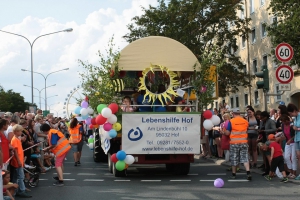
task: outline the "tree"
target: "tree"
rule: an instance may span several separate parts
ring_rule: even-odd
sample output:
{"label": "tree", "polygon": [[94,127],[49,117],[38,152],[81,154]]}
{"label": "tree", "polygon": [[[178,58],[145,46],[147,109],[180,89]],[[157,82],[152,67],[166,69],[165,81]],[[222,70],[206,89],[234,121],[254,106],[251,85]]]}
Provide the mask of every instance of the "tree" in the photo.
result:
{"label": "tree", "polygon": [[[295,64],[299,65],[300,61],[300,42],[299,44],[300,36],[300,4],[299,0],[271,0],[268,9],[270,11],[270,15],[272,15],[275,17],[273,23],[268,25],[267,26],[268,35],[270,36],[272,44],[275,48],[279,44],[283,42],[289,43],[293,47],[294,51],[294,56],[290,63]],[[275,58],[275,51],[272,47],[272,53]]]}
{"label": "tree", "polygon": [[172,38],[186,45],[196,56],[201,64],[205,55],[214,50],[217,56],[213,58],[212,63],[218,66],[219,82],[219,96],[224,97],[230,92],[237,92],[240,85],[245,87],[250,85],[251,77],[243,72],[244,65],[235,54],[238,48],[237,43],[237,38],[239,39],[242,34],[248,37],[249,30],[248,26],[250,19],[247,18],[243,19],[237,16],[237,12],[243,8],[240,0],[172,0],[167,4],[162,0],[158,0],[158,7],[151,6],[147,9],[143,8],[144,15],[133,17],[133,23],[128,25],[129,33],[124,36],[127,41],[131,42],[143,37],[152,36],[163,36]]}

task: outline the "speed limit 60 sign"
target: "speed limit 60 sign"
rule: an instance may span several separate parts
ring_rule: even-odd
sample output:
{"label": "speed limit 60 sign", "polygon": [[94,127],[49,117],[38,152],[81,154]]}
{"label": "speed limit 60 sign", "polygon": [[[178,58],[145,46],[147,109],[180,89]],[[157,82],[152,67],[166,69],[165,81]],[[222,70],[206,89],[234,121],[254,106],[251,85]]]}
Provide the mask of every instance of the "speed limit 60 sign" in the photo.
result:
{"label": "speed limit 60 sign", "polygon": [[286,62],[290,61],[293,57],[294,52],[292,47],[289,44],[285,43],[281,43],[276,47],[275,52],[277,59],[281,61],[282,62]]}
{"label": "speed limit 60 sign", "polygon": [[279,82],[283,84],[287,84],[287,83],[291,82],[294,76],[294,72],[293,72],[292,68],[286,65],[283,65],[279,66],[276,70],[276,78],[278,81]]}

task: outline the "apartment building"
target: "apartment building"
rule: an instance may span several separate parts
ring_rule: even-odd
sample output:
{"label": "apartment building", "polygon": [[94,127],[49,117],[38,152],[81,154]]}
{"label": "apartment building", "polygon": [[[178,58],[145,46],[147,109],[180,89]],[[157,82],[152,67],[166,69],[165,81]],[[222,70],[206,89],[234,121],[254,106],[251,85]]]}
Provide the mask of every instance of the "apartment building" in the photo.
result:
{"label": "apartment building", "polygon": [[[276,69],[281,64],[276,65],[274,61],[274,57],[271,56],[271,49],[277,47],[272,45],[266,29],[266,25],[275,22],[276,18],[268,13],[267,9],[271,0],[240,0],[244,2],[244,10],[238,13],[239,17],[250,17],[252,20],[249,26],[251,30],[249,34],[249,39],[248,41],[244,35],[237,39],[239,48],[236,54],[240,56],[242,61],[245,65],[244,70],[252,75],[253,75],[257,72],[261,71],[261,66],[267,65],[269,70],[270,84],[270,94],[278,94],[282,93],[279,89],[279,83],[276,79],[275,74]],[[256,82],[260,79],[256,78],[251,83],[252,87],[247,88],[239,87],[239,92],[231,94],[225,98],[220,98],[214,102],[214,107],[218,107],[218,104],[226,102],[231,108],[238,108],[242,111],[244,111],[246,106],[251,104],[255,110],[264,110],[264,95],[262,89],[257,90]],[[285,91],[283,95],[273,96],[267,97],[267,105],[268,109],[273,108],[277,109],[278,106],[281,101],[285,102],[286,104],[292,102],[300,108],[300,76],[298,66],[292,66],[296,75],[291,83],[291,91]]]}

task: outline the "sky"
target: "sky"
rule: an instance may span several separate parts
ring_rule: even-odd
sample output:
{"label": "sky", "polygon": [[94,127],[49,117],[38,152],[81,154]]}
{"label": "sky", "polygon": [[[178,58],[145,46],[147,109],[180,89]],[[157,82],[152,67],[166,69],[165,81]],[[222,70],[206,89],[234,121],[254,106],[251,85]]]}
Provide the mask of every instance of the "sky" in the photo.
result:
{"label": "sky", "polygon": [[[83,69],[78,63],[78,59],[85,61],[98,66],[99,57],[97,55],[98,50],[104,52],[107,46],[109,40],[113,35],[116,47],[122,49],[128,44],[122,37],[129,32],[126,26],[130,23],[132,18],[142,14],[142,6],[147,8],[150,4],[156,6],[157,0],[54,0],[50,1],[30,0],[10,0],[8,1],[0,0],[0,30],[18,34],[28,38],[31,43],[40,35],[61,31],[70,28],[74,30],[71,32],[61,32],[41,37],[36,40],[32,47],[33,53],[33,71],[42,74],[46,77],[49,73],[68,68],[70,69],[54,73],[49,75],[46,82],[46,86],[57,85],[47,88],[47,104],[54,115],[64,116],[63,111],[64,104],[71,90],[79,85],[81,81],[79,74]],[[20,69],[31,70],[30,45],[24,38],[6,33],[0,32],[0,84],[6,91],[11,89],[15,92],[19,93],[24,97],[26,102],[31,102],[31,72],[23,71]],[[44,98],[45,79],[39,74],[34,74],[33,78],[34,94],[34,101],[39,107],[39,94],[38,90],[42,91],[40,96]],[[44,99],[41,99],[41,108],[45,109]],[[73,96],[77,98],[81,95],[76,93]],[[71,99],[69,107],[74,103]],[[78,89],[78,93],[83,92]]]}

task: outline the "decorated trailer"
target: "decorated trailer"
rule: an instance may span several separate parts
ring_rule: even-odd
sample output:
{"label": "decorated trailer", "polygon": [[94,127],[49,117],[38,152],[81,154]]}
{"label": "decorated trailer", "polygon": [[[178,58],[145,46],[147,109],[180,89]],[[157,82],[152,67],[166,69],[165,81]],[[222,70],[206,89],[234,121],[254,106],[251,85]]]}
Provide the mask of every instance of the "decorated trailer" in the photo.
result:
{"label": "decorated trailer", "polygon": [[[190,163],[194,162],[194,154],[200,154],[200,128],[201,116],[197,109],[197,99],[189,99],[191,94],[185,91],[190,87],[191,74],[199,68],[199,64],[194,54],[186,47],[182,44],[172,39],[158,36],[151,36],[134,41],[124,48],[120,53],[119,68],[130,75],[133,72],[139,75],[138,91],[142,91],[143,101],[151,102],[149,104],[130,105],[138,111],[141,107],[146,107],[151,110],[147,112],[122,112],[121,119],[118,119],[122,127],[115,138],[109,140],[106,136],[107,132],[100,125],[99,132],[94,133],[95,142],[94,147],[94,157],[95,161],[108,161],[108,170],[118,177],[126,175],[126,170],[118,170],[114,162],[115,154],[121,150],[134,157],[134,164],[165,164],[167,170],[175,174],[181,175],[185,175],[189,173]],[[175,112],[178,105],[175,98],[186,99],[185,104],[179,106],[181,112]],[[159,90],[162,85],[164,86],[164,91]],[[132,97],[133,104],[137,101]]]}

